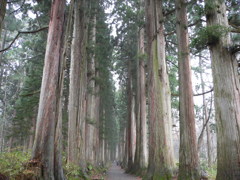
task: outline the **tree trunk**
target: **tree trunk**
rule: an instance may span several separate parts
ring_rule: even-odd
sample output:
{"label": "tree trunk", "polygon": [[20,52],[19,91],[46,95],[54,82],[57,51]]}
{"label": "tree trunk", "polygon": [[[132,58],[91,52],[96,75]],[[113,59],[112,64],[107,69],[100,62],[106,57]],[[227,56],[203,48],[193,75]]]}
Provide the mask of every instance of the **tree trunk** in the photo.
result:
{"label": "tree trunk", "polygon": [[137,62],[137,80],[136,97],[136,109],[135,107],[136,115],[136,149],[135,153],[134,162],[132,170],[133,171],[131,172],[136,174],[141,171],[139,165],[140,157],[140,145],[141,137],[140,133],[141,129],[140,124],[140,80],[139,67],[139,63]]}
{"label": "tree trunk", "polygon": [[[6,108],[8,102],[7,101],[7,89],[5,89],[4,92],[3,106],[2,119],[1,129],[0,136],[1,134],[0,138],[1,136],[0,147],[0,152],[3,152],[5,149],[5,137],[6,121],[6,114],[7,108],[6,110],[7,106]],[[5,78],[5,84],[7,81],[7,75]]]}
{"label": "tree trunk", "polygon": [[[138,52],[140,55],[139,62],[137,68],[137,86],[138,86],[137,90],[137,94],[136,99],[137,97],[136,109],[137,119],[136,117],[137,125],[137,132],[136,151],[134,163],[134,168],[141,173],[142,170],[146,169],[147,165],[147,135],[147,128],[146,107],[146,92],[145,87],[146,89],[145,78],[145,67],[144,56],[145,52],[144,39],[145,31],[144,27],[140,27],[139,29]],[[140,11],[143,10],[144,6],[144,0],[141,0],[140,5]]]}
{"label": "tree trunk", "polygon": [[[104,162],[105,156],[104,158],[105,152],[104,154],[105,148],[105,144],[104,140],[105,142],[105,138],[104,134],[103,129],[105,129],[104,119],[104,115],[105,113],[103,108],[99,108],[99,114],[100,112],[99,116],[102,118],[99,118],[100,123],[99,121],[99,123],[101,131],[99,131],[99,145],[100,145],[99,149],[99,153],[98,157],[99,155],[98,161],[103,165],[105,161]],[[102,102],[103,101],[99,100],[100,105],[98,106],[102,106]]]}
{"label": "tree trunk", "polygon": [[[36,119],[35,115],[33,115],[32,120],[32,124],[30,132],[29,141],[28,146],[28,150],[32,149],[33,148],[34,138],[34,133],[36,129]],[[36,114],[36,112],[34,109],[34,114]]]}
{"label": "tree trunk", "polygon": [[1,37],[3,25],[3,21],[5,16],[6,10],[7,0],[0,0],[0,39],[1,41]]}
{"label": "tree trunk", "polygon": [[211,134],[209,124],[208,122],[206,126],[207,140],[207,149],[208,163],[208,167],[211,167],[213,163],[212,152],[212,147]]}
{"label": "tree trunk", "polygon": [[25,137],[23,140],[22,149],[23,152],[26,153],[28,149],[28,138]]}
{"label": "tree trunk", "polygon": [[[148,153],[147,146],[147,128],[146,107],[146,90],[145,69],[145,64],[144,59],[141,59],[139,63],[139,79],[140,85],[139,83],[140,93],[140,135],[141,139],[140,140],[140,153],[139,151],[140,156],[140,160],[139,164],[141,169],[145,169],[147,167],[147,163],[148,157],[147,158]],[[140,53],[143,55],[145,53],[144,48],[144,29],[143,27],[140,31],[140,39],[139,43]]]}
{"label": "tree trunk", "polygon": [[[0,89],[2,86],[3,77],[4,71],[4,67],[2,65],[3,57],[3,53],[0,53]],[[3,39],[1,43],[0,49],[4,49],[6,44],[7,35],[7,31],[5,29]]]}
{"label": "tree trunk", "polygon": [[[240,149],[240,105],[239,78],[236,71],[237,63],[235,58],[228,49],[231,45],[229,33],[228,33],[221,36],[218,41],[216,41],[210,45],[210,49],[212,62],[212,66],[214,87],[215,115],[217,127],[217,180],[225,180],[227,179],[236,180],[240,179],[240,155],[239,157]],[[218,25],[219,26],[228,27],[228,21],[226,11],[225,1],[213,0],[205,0],[206,4],[210,2],[212,8],[211,11],[207,12],[207,26],[209,27]]]}
{"label": "tree trunk", "polygon": [[122,168],[126,168],[128,164],[128,136],[129,136],[128,132],[128,128],[127,126],[124,130],[124,142],[125,140],[124,147],[124,155],[122,164]]}
{"label": "tree trunk", "polygon": [[149,72],[148,70],[149,78],[148,92],[149,94],[149,130],[150,134],[149,145],[149,161],[147,177],[149,179],[171,179],[174,166],[173,148],[172,139],[172,126],[171,111],[170,94],[170,90],[165,57],[165,44],[164,29],[163,20],[164,20],[162,8],[162,0],[146,0],[147,25],[146,26],[147,30],[148,46],[148,51],[147,51],[149,60],[148,62]]}
{"label": "tree trunk", "polygon": [[132,94],[131,107],[131,115],[132,113],[131,118],[131,141],[132,157],[132,164],[133,166],[134,159],[136,148],[136,121],[135,106],[135,96],[136,95]]}
{"label": "tree trunk", "polygon": [[32,161],[37,161],[41,166],[42,178],[50,180],[59,179],[65,179],[63,175],[63,170],[61,165],[56,164],[55,160],[62,157],[57,157],[62,154],[55,153],[59,150],[57,150],[55,146],[59,146],[58,142],[62,140],[55,135],[58,134],[59,129],[57,129],[62,120],[59,119],[59,108],[61,92],[61,81],[62,69],[61,64],[62,56],[61,52],[62,48],[64,17],[65,4],[65,0],[54,0],[52,4],[51,15],[49,26],[47,45],[45,57],[45,63],[42,82],[40,98],[37,121],[35,140],[32,153]]}
{"label": "tree trunk", "polygon": [[96,34],[96,14],[95,10],[91,11],[94,13],[92,18],[90,22],[91,22],[91,29],[89,37],[90,37],[90,46],[91,44],[90,51],[90,57],[88,61],[88,78],[87,105],[86,126],[86,159],[88,163],[94,164],[95,162],[95,154],[96,148],[95,150],[96,143],[96,139],[97,123],[95,111],[96,105],[96,100],[95,96],[96,92],[95,85],[96,72],[95,67],[96,60],[95,58],[95,54]]}
{"label": "tree trunk", "polygon": [[[97,150],[100,149],[101,144],[100,142],[101,138],[100,129],[100,103],[101,105],[100,100],[101,100],[100,97],[100,87],[99,83],[95,82],[95,113],[94,111],[95,116],[94,116],[96,120],[95,139],[96,137],[95,142],[95,148],[94,146],[95,152],[95,162],[101,162],[100,157],[102,155],[98,154],[101,152]],[[96,62],[96,67],[95,71],[96,79],[99,79],[99,64],[100,63]]]}
{"label": "tree trunk", "polygon": [[56,156],[54,160],[55,167],[55,179],[63,179],[64,175],[62,169],[62,148],[63,150],[62,143],[63,139],[62,132],[63,109],[63,102],[64,96],[63,91],[64,87],[65,71],[66,66],[67,62],[67,58],[69,57],[69,40],[71,37],[72,31],[72,27],[73,7],[73,2],[71,2],[70,7],[69,13],[68,15],[66,23],[65,21],[66,27],[64,31],[62,51],[61,62],[60,67],[60,71],[59,84],[60,90],[58,108],[58,120],[56,128],[55,139],[55,156]]}
{"label": "tree trunk", "polygon": [[190,63],[189,40],[187,28],[188,25],[187,20],[187,10],[186,8],[187,4],[186,0],[176,0],[176,6],[177,28],[178,50],[179,81],[179,89],[180,93],[179,97],[180,105],[180,139],[179,162],[179,175],[178,179],[185,180],[193,180],[200,179],[199,174],[199,164],[197,148],[196,131],[195,126],[194,107],[193,98],[192,83]]}
{"label": "tree trunk", "polygon": [[127,89],[128,99],[128,125],[127,129],[128,129],[127,135],[128,151],[127,168],[130,171],[133,165],[133,136],[132,138],[133,132],[133,120],[135,120],[133,116],[134,116],[133,99],[133,90],[132,85],[133,87],[132,72],[132,64],[131,60],[129,60],[128,65],[128,85]]}
{"label": "tree trunk", "polygon": [[11,152],[12,147],[13,143],[13,137],[11,136],[9,140],[8,151],[9,152]]}
{"label": "tree trunk", "polygon": [[[209,121],[210,115],[208,112],[207,104],[206,99],[204,92],[205,92],[205,88],[203,74],[203,61],[201,57],[200,55],[199,60],[199,66],[201,70],[200,71],[201,86],[203,95],[203,129],[205,124],[206,124],[206,128],[207,144],[207,150],[208,162],[208,166],[211,167],[212,163],[212,157],[211,152],[212,150],[211,135],[209,128],[209,123],[210,125]],[[198,152],[200,152],[200,148],[201,146],[198,142]]]}
{"label": "tree trunk", "polygon": [[74,20],[73,35],[71,56],[72,60],[71,61],[70,74],[69,97],[69,103],[68,108],[69,112],[68,121],[69,119],[68,129],[68,163],[72,163],[79,164],[83,167],[85,167],[85,118],[86,110],[85,112],[86,102],[85,96],[86,92],[85,88],[86,86],[86,77],[87,71],[86,54],[87,30],[87,21],[86,12],[88,2],[84,0],[78,0],[80,1],[74,0]]}

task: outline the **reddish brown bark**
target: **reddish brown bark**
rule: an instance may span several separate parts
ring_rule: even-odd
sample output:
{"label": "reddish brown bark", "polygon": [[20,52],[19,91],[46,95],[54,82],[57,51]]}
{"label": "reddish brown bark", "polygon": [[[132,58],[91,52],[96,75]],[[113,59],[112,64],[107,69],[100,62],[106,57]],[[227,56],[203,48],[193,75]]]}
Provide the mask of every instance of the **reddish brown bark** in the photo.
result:
{"label": "reddish brown bark", "polygon": [[149,80],[148,78],[149,108],[149,161],[147,177],[149,179],[171,179],[174,167],[173,149],[172,140],[172,131],[170,95],[170,91],[165,54],[165,47],[164,26],[163,24],[164,20],[161,0],[146,0],[146,6],[147,26],[146,24],[148,43],[147,49],[148,59],[148,66],[149,70],[148,72]]}
{"label": "reddish brown bark", "polygon": [[192,83],[190,63],[189,40],[188,35],[187,24],[187,12],[186,7],[187,3],[186,0],[176,0],[176,5],[177,27],[178,49],[178,55],[179,77],[179,89],[180,93],[179,97],[180,105],[180,139],[179,162],[179,179],[186,180],[193,180],[200,179],[199,174],[199,164],[197,148],[196,133],[195,125],[194,108],[193,98]]}
{"label": "reddish brown bark", "polygon": [[61,92],[60,76],[61,74],[62,44],[63,28],[64,20],[65,0],[54,0],[52,4],[51,15],[49,26],[49,28],[45,58],[45,64],[43,74],[39,106],[38,112],[37,123],[35,138],[32,154],[32,161],[38,161],[41,165],[42,178],[51,180],[58,179],[64,179],[62,167],[55,163],[55,159],[58,159],[57,155],[62,155],[55,153],[56,149],[55,144],[58,141],[55,139],[57,130],[56,129],[59,125],[58,112],[59,114],[59,104]]}

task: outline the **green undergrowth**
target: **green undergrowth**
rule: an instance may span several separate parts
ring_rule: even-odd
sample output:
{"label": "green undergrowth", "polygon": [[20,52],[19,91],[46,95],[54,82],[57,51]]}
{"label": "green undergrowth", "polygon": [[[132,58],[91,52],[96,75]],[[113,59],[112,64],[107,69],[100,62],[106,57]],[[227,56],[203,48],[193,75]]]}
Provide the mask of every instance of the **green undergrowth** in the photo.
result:
{"label": "green undergrowth", "polygon": [[217,171],[217,164],[214,164],[210,167],[209,168],[206,161],[202,161],[201,164],[201,169],[205,172],[207,173],[209,180],[215,180],[216,179]]}
{"label": "green undergrowth", "polygon": [[16,176],[20,173],[24,171],[24,164],[25,164],[29,161],[30,157],[30,153],[26,152],[23,152],[19,150],[15,150],[11,152],[1,152],[0,155],[0,173],[6,176],[12,178],[10,179],[15,179]]}
{"label": "green undergrowth", "polygon": [[208,167],[207,166],[206,171],[208,175],[209,180],[215,180],[217,175],[217,165],[215,164],[210,167]]}
{"label": "green undergrowth", "polygon": [[[10,152],[1,152],[0,155],[0,174],[10,178],[10,180],[14,180],[21,179],[20,177],[37,177],[36,171],[26,168],[27,165],[31,157],[30,152],[22,152],[21,148],[17,148],[19,149],[15,149]],[[104,177],[105,173],[106,175],[107,167],[103,166],[97,166],[97,167],[90,164],[87,165],[86,169],[82,170],[79,166],[72,164],[68,164],[66,163],[66,159],[64,156],[63,161],[63,165],[64,173],[67,179],[70,180],[89,180],[96,179],[100,180],[105,178]]]}
{"label": "green undergrowth", "polygon": [[217,168],[215,165],[207,169],[207,172],[209,176],[209,180],[215,180],[216,178],[217,172]]}
{"label": "green undergrowth", "polygon": [[104,176],[107,170],[107,168],[102,166],[97,166],[97,167],[90,164],[88,164],[86,169],[84,170],[82,170],[79,166],[72,164],[66,164],[68,165],[64,165],[65,174],[67,179],[70,180],[93,180],[95,179],[102,180],[100,179],[104,180]]}

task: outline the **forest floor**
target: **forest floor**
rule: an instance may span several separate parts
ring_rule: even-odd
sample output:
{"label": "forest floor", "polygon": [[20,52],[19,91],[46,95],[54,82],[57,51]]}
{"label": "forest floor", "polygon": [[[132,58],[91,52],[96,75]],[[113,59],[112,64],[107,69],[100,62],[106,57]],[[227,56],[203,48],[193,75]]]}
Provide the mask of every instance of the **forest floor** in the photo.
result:
{"label": "forest floor", "polygon": [[114,162],[111,167],[108,171],[107,173],[107,177],[106,180],[141,180],[141,178],[131,175],[125,173],[123,169],[121,169],[121,167],[116,165]]}

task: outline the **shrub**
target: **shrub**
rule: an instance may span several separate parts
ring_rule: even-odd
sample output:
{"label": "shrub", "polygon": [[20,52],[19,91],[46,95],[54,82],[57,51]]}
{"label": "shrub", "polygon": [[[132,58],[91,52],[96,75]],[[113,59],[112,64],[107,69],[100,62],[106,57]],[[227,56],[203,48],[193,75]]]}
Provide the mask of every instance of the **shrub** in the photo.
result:
{"label": "shrub", "polygon": [[9,152],[4,152],[0,153],[0,173],[1,173],[11,178],[12,179],[14,179],[18,174],[24,170],[24,164],[25,164],[29,161],[30,157],[30,153],[26,152],[24,152],[16,150],[17,151]]}

